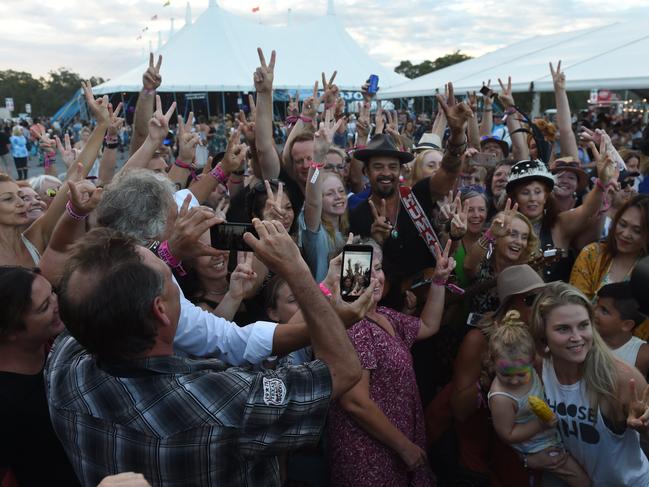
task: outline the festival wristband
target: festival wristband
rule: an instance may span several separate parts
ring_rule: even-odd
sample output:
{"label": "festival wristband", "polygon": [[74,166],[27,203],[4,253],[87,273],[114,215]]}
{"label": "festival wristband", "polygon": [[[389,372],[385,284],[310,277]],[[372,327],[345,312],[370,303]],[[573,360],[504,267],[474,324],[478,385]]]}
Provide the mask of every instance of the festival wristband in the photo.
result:
{"label": "festival wristband", "polygon": [[192,164],[188,164],[184,162],[179,159],[176,159],[174,163],[176,166],[190,171],[190,175],[192,180],[194,181],[198,178],[197,177],[194,166]]}
{"label": "festival wristband", "polygon": [[76,212],[70,200],[66,203],[66,210],[69,216],[75,220],[80,221],[81,221],[87,218],[87,215],[83,215],[79,213]]}
{"label": "festival wristband", "polygon": [[222,169],[218,163],[217,167],[216,165],[209,174],[222,184],[227,184],[229,177],[225,175],[224,171]]}
{"label": "festival wristband", "polygon": [[174,257],[169,248],[168,241],[164,241],[157,247],[157,253],[160,258],[171,268],[176,270],[180,276],[184,276],[187,274],[182,266],[182,262]]}
{"label": "festival wristband", "polygon": [[332,293],[327,286],[326,286],[324,282],[323,282],[319,284],[319,288],[324,295],[325,297],[330,298],[332,295]]}
{"label": "festival wristband", "polygon": [[484,232],[483,237],[490,243],[494,243],[496,240],[496,238],[491,231],[491,229],[488,229]]}

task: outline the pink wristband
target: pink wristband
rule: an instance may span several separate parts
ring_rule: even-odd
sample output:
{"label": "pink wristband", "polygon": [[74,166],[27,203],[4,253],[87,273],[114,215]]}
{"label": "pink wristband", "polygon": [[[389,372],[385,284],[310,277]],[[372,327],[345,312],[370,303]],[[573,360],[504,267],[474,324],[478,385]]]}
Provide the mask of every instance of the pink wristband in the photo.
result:
{"label": "pink wristband", "polygon": [[229,177],[225,175],[219,164],[212,169],[209,174],[222,184],[227,184]]}
{"label": "pink wristband", "polygon": [[159,246],[157,250],[158,255],[167,265],[173,269],[177,270],[180,276],[184,276],[187,274],[182,266],[182,262],[175,258],[171,252],[168,245],[168,241],[163,241]]}
{"label": "pink wristband", "polygon": [[483,236],[486,240],[493,244],[494,243],[496,239],[490,229],[488,229],[484,232]]}
{"label": "pink wristband", "polygon": [[328,298],[332,296],[332,293],[326,285],[323,282],[319,284],[319,287],[324,296]]}
{"label": "pink wristband", "polygon": [[87,215],[82,215],[76,212],[72,205],[71,201],[69,199],[66,205],[66,210],[69,216],[75,220],[80,221],[86,219]]}
{"label": "pink wristband", "polygon": [[194,166],[190,164],[188,164],[184,162],[179,159],[177,159],[174,163],[176,166],[190,171],[190,175],[193,181],[197,180],[197,177]]}

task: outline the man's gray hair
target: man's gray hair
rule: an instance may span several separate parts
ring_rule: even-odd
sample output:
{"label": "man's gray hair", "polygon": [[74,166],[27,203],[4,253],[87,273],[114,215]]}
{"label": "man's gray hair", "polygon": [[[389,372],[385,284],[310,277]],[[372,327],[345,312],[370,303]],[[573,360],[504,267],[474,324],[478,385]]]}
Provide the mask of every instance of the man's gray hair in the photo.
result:
{"label": "man's gray hair", "polygon": [[102,199],[97,209],[97,221],[99,225],[109,227],[133,238],[141,245],[146,245],[154,240],[159,240],[164,235],[170,210],[177,211],[174,195],[175,189],[170,180],[164,175],[155,173],[145,169],[134,169],[122,174],[114,180],[105,188]]}

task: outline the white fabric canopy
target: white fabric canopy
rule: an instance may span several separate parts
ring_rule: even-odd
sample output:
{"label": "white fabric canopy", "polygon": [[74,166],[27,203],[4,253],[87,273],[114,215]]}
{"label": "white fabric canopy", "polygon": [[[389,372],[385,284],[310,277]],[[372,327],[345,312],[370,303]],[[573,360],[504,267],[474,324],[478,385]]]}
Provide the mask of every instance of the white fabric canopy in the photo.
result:
{"label": "white fabric canopy", "polygon": [[[256,48],[262,47],[268,63],[272,48],[277,51],[274,85],[276,89],[312,89],[315,81],[321,79],[321,72],[331,75],[334,70],[338,71],[335,82],[341,90],[358,90],[371,73],[379,75],[382,88],[401,83],[407,79],[384,67],[369,57],[346,32],[332,12],[312,22],[279,27],[267,26],[254,23],[232,14],[211,3],[208,9],[192,24],[186,25],[171,38],[159,51],[163,58],[161,73],[163,81],[158,91],[165,92],[186,92],[209,91],[216,92],[239,91],[255,91],[252,79],[254,70],[260,65]],[[142,84],[142,75],[148,64],[144,63],[131,70],[92,89],[97,94],[140,91]]]}
{"label": "white fabric canopy", "polygon": [[635,21],[613,24],[576,31],[533,37],[484,55],[428,74],[381,91],[378,96],[382,99],[433,95],[437,89],[443,94],[445,83],[452,81],[456,93],[463,94],[468,90],[478,90],[490,78],[493,90],[501,90],[496,79],[500,78],[506,83],[508,74],[512,76],[513,92],[530,92],[530,84],[534,82],[534,91],[543,92],[554,91],[548,63],[562,61],[562,70],[566,72],[567,86],[570,91],[597,89],[634,89],[649,88],[649,64],[645,61],[649,48],[649,18]]}

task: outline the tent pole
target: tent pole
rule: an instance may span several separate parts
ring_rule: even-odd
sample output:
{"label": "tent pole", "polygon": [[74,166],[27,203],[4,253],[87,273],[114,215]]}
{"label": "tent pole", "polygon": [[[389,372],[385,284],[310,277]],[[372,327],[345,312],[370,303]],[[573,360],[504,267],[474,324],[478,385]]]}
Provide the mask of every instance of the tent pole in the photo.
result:
{"label": "tent pole", "polygon": [[209,96],[209,92],[206,92],[205,99],[206,99],[208,120],[208,122],[211,117],[210,110]]}
{"label": "tent pole", "polygon": [[225,98],[224,93],[222,90],[221,94],[222,110],[222,114],[224,118],[225,116]]}

